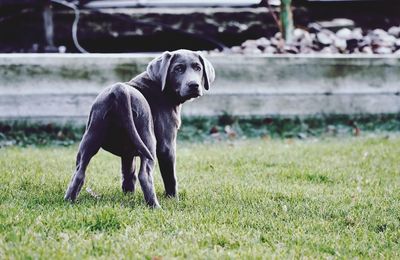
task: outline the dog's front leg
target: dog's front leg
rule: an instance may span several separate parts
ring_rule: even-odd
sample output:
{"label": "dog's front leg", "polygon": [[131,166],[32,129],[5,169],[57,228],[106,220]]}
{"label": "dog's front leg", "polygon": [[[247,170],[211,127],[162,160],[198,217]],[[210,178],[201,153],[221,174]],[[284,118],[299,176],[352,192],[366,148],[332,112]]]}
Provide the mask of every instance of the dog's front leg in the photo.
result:
{"label": "dog's front leg", "polygon": [[177,187],[176,168],[176,140],[177,130],[173,129],[168,132],[166,130],[162,136],[157,138],[157,156],[159,164],[160,170],[163,180],[167,197],[177,197],[178,195]]}

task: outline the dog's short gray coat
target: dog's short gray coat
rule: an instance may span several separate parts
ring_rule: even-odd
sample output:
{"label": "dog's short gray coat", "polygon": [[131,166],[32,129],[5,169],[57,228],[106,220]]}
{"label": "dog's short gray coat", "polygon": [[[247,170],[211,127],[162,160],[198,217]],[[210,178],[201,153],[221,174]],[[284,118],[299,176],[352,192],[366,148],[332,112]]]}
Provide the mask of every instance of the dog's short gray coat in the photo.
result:
{"label": "dog's short gray coat", "polygon": [[135,172],[135,157],[139,156],[141,161],[138,177],[147,204],[152,207],[160,207],[155,193],[152,175],[157,157],[165,188],[166,196],[177,197],[177,181],[175,169],[176,153],[176,138],[178,129],[180,125],[180,115],[181,105],[186,101],[201,96],[203,86],[207,91],[215,78],[214,69],[209,61],[203,57],[200,53],[187,50],[180,50],[172,52],[166,52],[149,63],[147,70],[126,83],[119,83],[107,88],[98,95],[92,106],[87,124],[86,130],[81,141],[76,161],[76,169],[65,195],[66,200],[75,201],[83,185],[87,166],[91,158],[102,148],[116,155],[121,157],[122,181],[122,188],[124,192],[133,192],[135,188],[136,177]]}

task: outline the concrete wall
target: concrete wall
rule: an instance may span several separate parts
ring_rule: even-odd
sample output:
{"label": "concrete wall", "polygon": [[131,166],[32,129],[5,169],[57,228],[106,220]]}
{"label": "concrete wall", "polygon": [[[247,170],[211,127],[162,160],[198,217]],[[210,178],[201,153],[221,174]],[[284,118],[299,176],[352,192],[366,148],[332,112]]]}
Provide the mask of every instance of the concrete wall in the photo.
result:
{"label": "concrete wall", "polygon": [[[367,114],[400,113],[400,57],[368,56],[335,56],[331,57],[289,56],[263,56],[215,55],[209,57],[216,70],[217,78],[213,87],[204,97],[187,104],[183,107],[183,115],[209,116],[225,113],[244,116],[255,115],[266,115],[299,116],[333,114]],[[124,55],[120,54],[93,54],[89,55],[73,54],[58,55],[50,54],[0,54],[0,119],[21,119],[82,122],[86,119],[91,104],[97,94],[105,87],[115,82],[128,80],[145,69],[147,64],[155,55],[147,54]]]}

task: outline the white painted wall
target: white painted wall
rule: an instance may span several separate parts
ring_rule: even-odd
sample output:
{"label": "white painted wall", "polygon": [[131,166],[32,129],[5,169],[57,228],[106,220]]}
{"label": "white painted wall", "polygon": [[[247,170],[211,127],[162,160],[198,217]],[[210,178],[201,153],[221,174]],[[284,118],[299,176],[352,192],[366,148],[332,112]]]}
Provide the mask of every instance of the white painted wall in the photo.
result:
{"label": "white painted wall", "polygon": [[[217,77],[214,85],[205,96],[183,106],[183,115],[209,116],[225,113],[246,116],[256,115],[275,116],[301,116],[331,114],[367,114],[400,113],[400,57],[386,56],[333,56],[329,57],[307,56],[268,56],[214,55],[208,57],[215,67]],[[77,54],[1,54],[0,59],[0,119],[19,119],[85,122],[91,104],[95,97],[104,87],[119,81],[126,81],[145,69],[148,63],[157,54],[91,54],[87,55]]]}

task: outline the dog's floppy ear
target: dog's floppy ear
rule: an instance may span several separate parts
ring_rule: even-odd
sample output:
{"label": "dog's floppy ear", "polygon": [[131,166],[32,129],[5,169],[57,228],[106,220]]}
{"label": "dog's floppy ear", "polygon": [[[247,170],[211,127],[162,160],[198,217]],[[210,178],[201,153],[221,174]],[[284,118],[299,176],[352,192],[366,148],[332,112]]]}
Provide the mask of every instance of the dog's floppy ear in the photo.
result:
{"label": "dog's floppy ear", "polygon": [[203,72],[204,84],[204,88],[207,90],[209,90],[211,84],[215,79],[215,72],[214,68],[210,62],[199,52],[198,52],[201,64],[202,64],[203,68]]}
{"label": "dog's floppy ear", "polygon": [[147,72],[151,80],[155,81],[159,83],[161,87],[161,91],[163,91],[165,87],[167,79],[167,75],[169,70],[171,59],[172,61],[173,54],[167,51],[168,52],[165,52],[160,56],[154,59],[148,64],[147,68]]}

